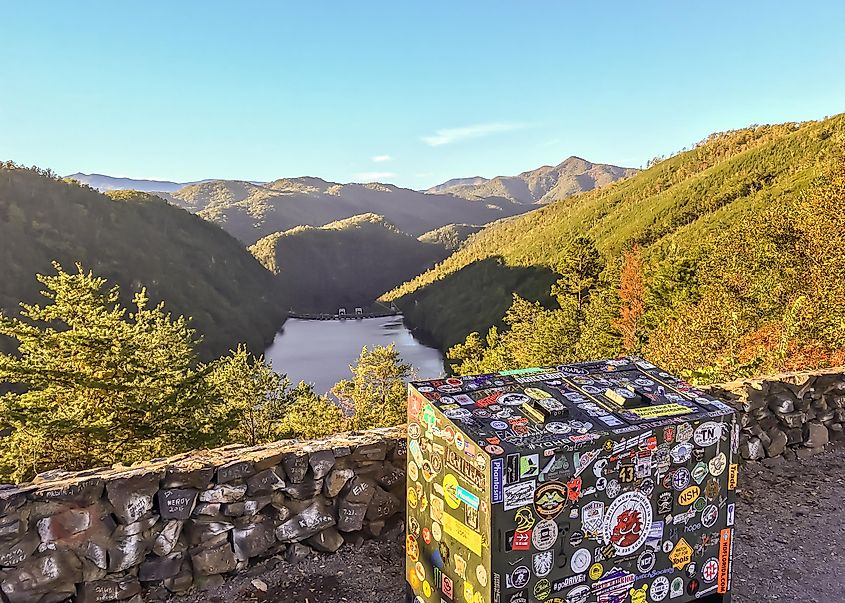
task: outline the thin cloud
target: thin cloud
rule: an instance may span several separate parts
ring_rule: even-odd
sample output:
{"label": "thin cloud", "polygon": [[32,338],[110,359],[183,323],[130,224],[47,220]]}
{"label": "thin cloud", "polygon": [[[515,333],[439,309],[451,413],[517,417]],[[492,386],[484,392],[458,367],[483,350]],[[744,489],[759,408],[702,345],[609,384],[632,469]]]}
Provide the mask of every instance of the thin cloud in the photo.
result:
{"label": "thin cloud", "polygon": [[362,182],[372,182],[379,181],[387,179],[395,178],[397,174],[393,172],[363,172],[355,174],[356,179]]}
{"label": "thin cloud", "polygon": [[381,155],[377,155],[372,157],[371,160],[378,163],[390,161],[393,160],[391,156],[387,154],[383,154]]}
{"label": "thin cloud", "polygon": [[431,146],[440,146],[475,138],[479,138],[495,134],[519,130],[531,127],[531,124],[514,122],[492,122],[453,128],[439,129],[432,135],[422,137],[423,142]]}

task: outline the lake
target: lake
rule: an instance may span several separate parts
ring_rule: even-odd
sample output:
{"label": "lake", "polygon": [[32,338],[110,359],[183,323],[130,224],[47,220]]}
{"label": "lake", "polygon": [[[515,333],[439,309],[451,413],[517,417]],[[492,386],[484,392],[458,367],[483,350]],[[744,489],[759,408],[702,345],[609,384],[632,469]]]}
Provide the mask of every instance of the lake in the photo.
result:
{"label": "lake", "polygon": [[386,345],[394,343],[403,361],[412,365],[416,375],[421,379],[434,378],[444,375],[443,358],[439,350],[424,345],[417,340],[403,323],[400,315],[392,317],[338,320],[307,320],[292,318],[288,319],[265,352],[265,357],[277,372],[286,374],[293,383],[303,381],[315,383],[315,392],[325,393],[338,381],[351,377],[348,365],[356,363],[363,346]]}

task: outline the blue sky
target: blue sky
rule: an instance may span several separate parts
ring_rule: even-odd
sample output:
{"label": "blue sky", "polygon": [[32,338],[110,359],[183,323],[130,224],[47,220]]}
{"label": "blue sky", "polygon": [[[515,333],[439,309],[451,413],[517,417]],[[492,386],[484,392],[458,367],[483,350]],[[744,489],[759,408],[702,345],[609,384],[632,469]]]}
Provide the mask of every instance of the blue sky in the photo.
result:
{"label": "blue sky", "polygon": [[753,124],[812,119],[845,111],[845,35],[845,2],[548,2],[544,1],[422,2],[42,2],[30,1],[5,4],[0,30],[0,158],[50,168],[62,174],[78,171],[182,181],[213,177],[264,180],[313,174],[334,181],[381,180],[419,189],[453,177],[512,174],[576,155],[596,161],[639,167],[652,157],[688,147],[711,132]]}

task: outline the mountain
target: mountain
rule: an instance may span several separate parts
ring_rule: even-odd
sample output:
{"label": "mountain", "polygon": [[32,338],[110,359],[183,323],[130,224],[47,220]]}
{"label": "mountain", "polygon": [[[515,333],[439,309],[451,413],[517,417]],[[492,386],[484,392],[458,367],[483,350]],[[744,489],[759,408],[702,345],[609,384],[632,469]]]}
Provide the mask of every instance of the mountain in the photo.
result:
{"label": "mountain", "polygon": [[425,191],[430,193],[449,194],[468,199],[501,198],[522,204],[544,204],[609,184],[617,180],[632,176],[640,170],[633,168],[626,168],[605,164],[595,164],[580,158],[572,156],[555,166],[545,166],[513,176],[500,176],[490,179],[478,177],[450,180]]}
{"label": "mountain", "polygon": [[443,194],[448,193],[451,189],[463,186],[470,186],[479,185],[488,182],[490,179],[478,176],[477,176],[475,177],[457,178],[451,179],[445,182],[427,189],[425,192],[436,194]]}
{"label": "mountain", "polygon": [[[383,301],[396,301],[408,321],[445,349],[464,340],[473,331],[483,334],[492,326],[507,327],[501,320],[512,303],[513,292],[554,309],[561,302],[550,294],[550,286],[565,273],[564,292],[586,281],[576,311],[594,315],[597,332],[615,343],[594,353],[605,354],[633,350],[651,354],[670,368],[709,371],[711,376],[736,374],[740,367],[764,370],[754,346],[782,338],[778,348],[788,358],[792,337],[813,332],[839,315],[835,305],[816,312],[812,322],[803,317],[820,299],[835,298],[843,260],[826,264],[822,261],[842,237],[836,221],[845,224],[845,201],[835,188],[819,189],[816,180],[828,178],[829,164],[845,159],[845,114],[820,121],[752,127],[713,135],[695,146],[634,175],[597,190],[581,193],[486,227],[439,265],[383,296]],[[592,241],[605,268],[600,277],[577,277],[577,258],[590,258],[587,242]],[[843,332],[832,327],[805,351],[817,364],[833,333]],[[628,327],[627,343],[622,347],[624,321],[642,315],[641,323]],[[607,305],[582,305],[590,297]],[[710,364],[737,369],[707,368]]]}
{"label": "mountain", "polygon": [[205,337],[200,351],[204,358],[221,354],[239,342],[245,342],[258,354],[270,340],[285,317],[277,281],[236,240],[216,226],[145,192],[117,191],[104,195],[84,185],[52,178],[46,173],[5,163],[0,168],[0,311],[15,313],[21,302],[43,302],[35,273],[52,273],[51,261],[57,260],[67,270],[73,270],[75,262],[121,286],[122,302],[130,303],[133,294],[145,286],[153,304],[165,299],[169,312],[193,317],[192,325]]}
{"label": "mountain", "polygon": [[483,226],[463,224],[450,224],[430,231],[418,237],[419,241],[440,245],[450,252],[457,250],[470,236],[481,230]]}
{"label": "mountain", "polygon": [[408,279],[423,272],[448,255],[448,251],[441,245],[423,242],[402,232],[382,216],[370,213],[355,216],[319,227],[301,226],[265,237],[249,248],[265,267],[277,275],[282,289],[289,292],[291,309],[304,312],[336,312],[339,307],[345,307],[350,313],[354,307],[367,307],[372,305],[378,296]]}
{"label": "mountain", "polygon": [[416,236],[449,223],[483,224],[526,211],[526,207],[506,199],[469,200],[451,195],[428,194],[387,184],[339,184],[311,177],[281,179],[262,185],[241,181],[214,181],[187,186],[165,196],[173,203],[219,225],[246,244],[252,244],[262,237],[303,225],[319,226],[368,212],[380,215],[404,232]]}
{"label": "mountain", "polygon": [[93,174],[75,173],[66,177],[89,186],[101,192],[116,190],[135,190],[143,192],[173,192],[191,183],[183,183],[168,181],[124,178],[98,174]]}

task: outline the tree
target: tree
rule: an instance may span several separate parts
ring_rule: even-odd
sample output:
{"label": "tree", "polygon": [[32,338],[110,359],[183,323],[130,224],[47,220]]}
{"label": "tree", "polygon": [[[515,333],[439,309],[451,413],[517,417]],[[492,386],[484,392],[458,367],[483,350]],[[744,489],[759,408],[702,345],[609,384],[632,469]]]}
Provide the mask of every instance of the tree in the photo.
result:
{"label": "tree", "polygon": [[36,276],[46,290],[41,293],[49,301],[43,305],[21,304],[21,318],[0,315],[0,333],[18,342],[18,354],[0,354],[0,381],[12,384],[14,389],[0,397],[0,430],[11,434],[0,440],[0,477],[22,480],[48,468],[82,469],[98,465],[133,461],[221,443],[220,433],[227,433],[236,420],[235,413],[225,412],[209,388],[205,376],[208,369],[199,367],[194,349],[199,340],[184,317],[173,319],[161,304],[149,308],[145,290],[135,295],[132,309],[122,308],[118,301],[119,289],[77,266],[77,273],[68,273],[55,263],[56,275]]}
{"label": "tree", "polygon": [[252,356],[243,344],[228,355],[210,363],[210,371],[207,379],[215,394],[221,400],[220,411],[228,417],[233,414],[236,422],[226,438],[230,441],[255,445],[289,437],[304,437],[302,430],[291,429],[288,416],[301,400],[317,398],[310,385],[303,382],[294,387],[286,376],[280,375],[261,357]]}
{"label": "tree", "polygon": [[293,402],[286,408],[277,430],[280,437],[287,438],[293,437],[310,439],[319,438],[347,430],[350,422],[349,418],[345,416],[341,408],[324,396],[320,396],[314,393],[310,385],[301,382]]}
{"label": "tree", "polygon": [[620,279],[619,293],[620,305],[620,317],[615,326],[621,332],[623,339],[623,347],[626,352],[636,352],[640,344],[639,338],[640,334],[639,323],[645,309],[645,287],[643,277],[643,267],[642,250],[636,244],[632,249],[625,251],[623,255],[623,264]]}
{"label": "tree", "polygon": [[345,409],[352,414],[350,427],[357,430],[398,425],[406,421],[407,411],[406,381],[410,378],[411,366],[403,362],[393,344],[389,346],[375,346],[370,350],[364,347],[355,366],[350,366],[352,379],[342,380],[332,388],[332,392],[341,402]]}
{"label": "tree", "polygon": [[582,311],[590,290],[596,283],[603,268],[603,262],[592,238],[587,235],[579,235],[571,240],[565,248],[556,268],[561,276],[550,292],[558,298],[570,295],[576,298],[578,312]]}

